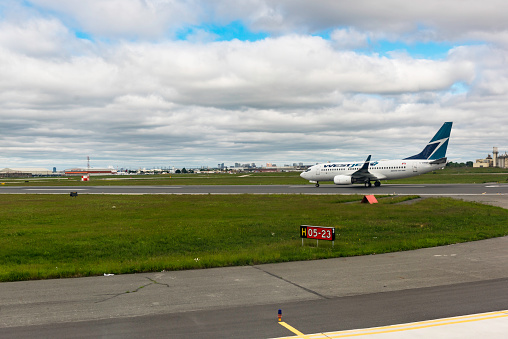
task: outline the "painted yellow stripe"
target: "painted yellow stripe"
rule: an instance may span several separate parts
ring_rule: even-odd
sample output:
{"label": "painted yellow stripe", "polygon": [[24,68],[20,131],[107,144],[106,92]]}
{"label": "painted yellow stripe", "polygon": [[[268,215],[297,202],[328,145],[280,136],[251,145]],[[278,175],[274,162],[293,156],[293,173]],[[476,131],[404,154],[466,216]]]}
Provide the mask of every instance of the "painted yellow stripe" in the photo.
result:
{"label": "painted yellow stripe", "polygon": [[[414,323],[373,328],[368,329],[344,331],[339,332],[327,333],[325,337],[323,334],[318,334],[315,338],[321,337],[322,338],[342,338],[389,333],[399,332],[443,326],[484,320],[508,317],[508,311],[501,311],[499,312],[494,312],[472,315],[450,318]],[[310,335],[309,338],[313,338]]]}
{"label": "painted yellow stripe", "polygon": [[[504,317],[508,317],[507,311],[503,311],[499,312],[495,312],[473,315],[450,318],[440,319],[415,323],[388,326],[359,330],[354,330],[331,333],[331,335],[335,335],[331,338],[340,338],[383,333],[388,333],[405,331],[435,327],[470,322]],[[368,332],[366,333],[358,333],[360,332]]]}
{"label": "painted yellow stripe", "polygon": [[285,327],[289,330],[296,334],[299,337],[304,339],[308,339],[308,336],[307,336],[296,329],[288,324],[284,322],[279,322],[279,324]]}
{"label": "painted yellow stripe", "polygon": [[477,321],[508,317],[508,310],[503,310],[505,311],[492,312],[448,318],[425,321],[413,323],[394,325],[370,328],[323,333],[318,333],[305,335],[285,323],[280,323],[294,333],[298,335],[298,337],[284,337],[287,338],[304,338],[308,339],[327,338],[343,338],[378,334],[400,332],[421,329],[443,326],[456,324],[473,322]]}

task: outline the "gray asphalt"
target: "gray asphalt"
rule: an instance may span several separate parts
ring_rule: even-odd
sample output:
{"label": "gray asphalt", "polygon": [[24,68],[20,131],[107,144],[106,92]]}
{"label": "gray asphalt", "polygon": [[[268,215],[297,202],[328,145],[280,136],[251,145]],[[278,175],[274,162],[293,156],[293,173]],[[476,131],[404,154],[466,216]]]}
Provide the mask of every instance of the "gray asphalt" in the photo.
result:
{"label": "gray asphalt", "polygon": [[405,195],[409,194],[430,195],[459,195],[464,196],[487,195],[508,195],[508,184],[493,184],[480,184],[410,185],[384,184],[380,187],[367,188],[362,185],[347,186],[323,185],[317,188],[312,185],[203,185],[181,186],[69,186],[65,187],[49,186],[0,186],[0,194],[34,194],[38,193],[53,194],[68,194],[72,191],[82,194],[370,194],[379,195],[392,194]]}
{"label": "gray asphalt", "polygon": [[[305,333],[309,333],[385,325],[476,313],[508,309],[508,236],[470,243],[381,255],[229,268],[92,277],[87,278],[5,283],[0,284],[0,337],[46,337],[59,338],[82,337],[132,338],[145,337],[192,338],[261,338],[287,336],[292,334],[277,324],[277,309],[283,309],[283,319]],[[504,207],[507,186],[472,185],[461,194],[464,188],[444,185],[443,191],[437,190],[436,185],[429,195],[450,195],[461,198],[478,200]],[[412,186],[413,194],[426,195]],[[203,194],[196,187],[191,194]],[[315,192],[316,187],[302,187]]]}

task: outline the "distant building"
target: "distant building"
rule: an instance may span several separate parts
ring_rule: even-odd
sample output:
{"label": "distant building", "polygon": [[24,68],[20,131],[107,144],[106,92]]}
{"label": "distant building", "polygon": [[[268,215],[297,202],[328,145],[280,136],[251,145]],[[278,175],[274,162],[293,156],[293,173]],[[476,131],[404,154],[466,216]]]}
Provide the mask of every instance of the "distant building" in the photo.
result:
{"label": "distant building", "polygon": [[508,168],[508,160],[507,162],[508,155],[505,150],[505,154],[503,155],[499,155],[498,153],[498,149],[499,148],[495,147],[493,149],[493,161],[494,167],[507,168]]}
{"label": "distant building", "polygon": [[271,167],[273,168],[266,167],[268,168],[262,168],[256,169],[256,172],[278,172],[278,169],[275,167]]}
{"label": "distant building", "polygon": [[491,167],[508,168],[508,155],[505,151],[505,154],[499,155],[497,147],[493,147],[493,152],[492,157],[489,153],[488,156],[484,159],[477,159],[475,163],[474,162],[473,167]]}
{"label": "distant building", "polygon": [[106,175],[117,174],[117,170],[116,169],[112,169],[106,168],[107,169],[95,168],[84,168],[86,169],[78,168],[73,168],[71,169],[67,169],[64,171],[65,175],[73,176],[76,175]]}
{"label": "distant building", "polygon": [[0,177],[6,178],[7,177],[23,177],[40,176],[44,176],[54,174],[49,170],[45,168],[5,168],[0,170]]}
{"label": "distant building", "polygon": [[492,158],[490,154],[488,154],[488,156],[484,159],[476,159],[476,161],[477,162],[473,163],[473,167],[477,168],[484,167],[493,167],[493,163]]}

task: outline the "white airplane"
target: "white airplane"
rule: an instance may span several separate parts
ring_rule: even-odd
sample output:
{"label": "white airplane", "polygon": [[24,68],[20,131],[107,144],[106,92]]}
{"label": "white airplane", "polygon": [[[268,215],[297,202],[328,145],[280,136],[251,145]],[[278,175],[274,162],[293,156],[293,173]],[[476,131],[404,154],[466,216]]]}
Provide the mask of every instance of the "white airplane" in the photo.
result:
{"label": "white airplane", "polygon": [[370,154],[364,162],[344,162],[319,164],[312,166],[300,174],[301,177],[309,181],[319,187],[319,182],[324,181],[332,181],[337,185],[350,185],[356,183],[362,183],[371,188],[373,180],[376,187],[381,185],[380,180],[388,180],[405,178],[415,176],[435,170],[445,168],[447,161],[446,152],[452,126],[452,122],[445,122],[439,130],[422,151],[418,154],[399,160],[376,161],[370,162],[371,156]]}

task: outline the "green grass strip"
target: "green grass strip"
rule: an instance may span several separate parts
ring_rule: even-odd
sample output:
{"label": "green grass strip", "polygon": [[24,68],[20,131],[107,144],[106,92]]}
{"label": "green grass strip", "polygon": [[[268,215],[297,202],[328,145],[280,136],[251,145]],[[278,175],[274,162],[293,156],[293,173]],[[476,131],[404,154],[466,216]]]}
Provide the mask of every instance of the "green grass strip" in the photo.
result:
{"label": "green grass strip", "polygon": [[[252,195],[144,195],[138,196],[84,195],[74,198],[64,195],[0,195],[0,281],[10,281],[127,273],[229,266],[316,259],[401,251],[508,235],[508,211],[501,208],[445,198],[418,199],[409,204],[400,204],[409,197],[378,197],[379,203],[374,205],[360,204],[362,196]],[[335,247],[322,240],[317,248],[314,241],[306,240],[303,248],[299,234],[300,224],[336,227]]]}
{"label": "green grass strip", "polygon": [[[92,176],[88,182],[82,182],[80,176],[48,178],[0,178],[0,195],[2,187],[15,186],[85,186],[150,185],[228,185],[314,185],[299,176],[301,172],[279,172],[277,173],[251,173],[229,174],[225,173],[207,174],[178,174],[156,175],[144,175]],[[382,181],[382,184],[465,184],[495,182],[508,182],[508,169],[494,168],[456,168],[452,167],[413,177],[398,180]],[[334,182],[330,181],[323,184],[331,184]]]}

